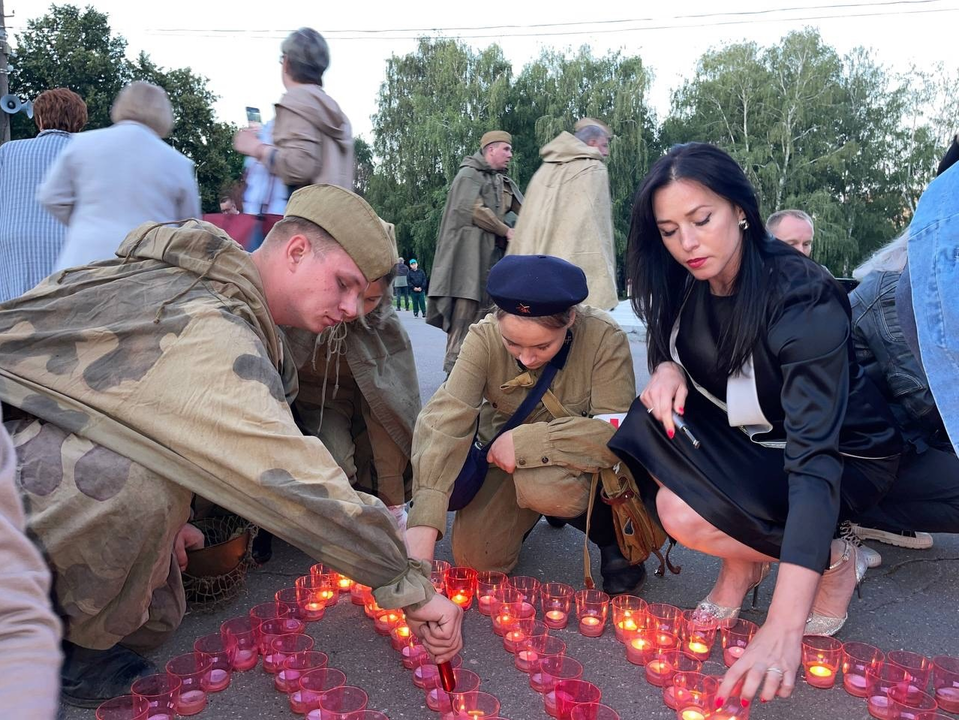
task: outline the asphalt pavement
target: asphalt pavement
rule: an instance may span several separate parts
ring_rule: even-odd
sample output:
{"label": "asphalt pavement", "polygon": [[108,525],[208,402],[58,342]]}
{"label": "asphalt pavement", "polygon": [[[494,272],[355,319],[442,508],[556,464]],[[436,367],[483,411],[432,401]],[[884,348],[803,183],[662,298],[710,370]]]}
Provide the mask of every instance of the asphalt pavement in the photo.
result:
{"label": "asphalt pavement", "polygon": [[[871,643],[885,650],[909,649],[929,656],[958,653],[958,541],[956,535],[936,535],[933,548],[917,552],[872,543],[883,555],[883,566],[868,572],[862,586],[863,598],[851,601],[849,619],[838,638]],[[329,665],[345,671],[348,683],[363,687],[370,696],[369,708],[384,711],[391,720],[434,719],[440,717],[426,708],[423,692],[415,687],[386,639],[376,634],[360,608],[343,599],[319,622],[307,626],[317,646],[329,655]],[[572,626],[554,633],[567,643],[567,653],[585,665],[584,677],[600,686],[604,702],[616,709],[623,720],[672,720],[677,715],[663,704],[660,691],[644,682],[641,669],[628,663],[610,628],[600,639],[584,639]],[[518,672],[489,623],[474,607],[464,617],[464,666],[480,674],[483,688],[501,699],[501,715],[512,720],[539,720],[546,717],[540,696],[529,688],[526,675]],[[252,605],[270,600],[278,589],[293,586],[295,579],[309,570],[311,559],[291,546],[275,540],[273,560],[250,573],[243,594],[230,606],[214,614],[189,613],[174,637],[149,657],[160,665],[172,656],[191,651],[195,638],[216,631],[223,620],[245,613]],[[581,586],[583,535],[573,528],[554,529],[542,520],[527,539],[516,573]],[[273,678],[258,667],[250,672],[236,673],[228,690],[211,696],[208,708],[196,717],[222,720],[293,719],[285,697],[273,690]],[[866,702],[847,695],[841,688],[817,690],[801,682],[792,698],[750,708],[752,720],[867,720]],[[713,558],[679,547],[670,556],[683,572],[658,579],[651,574],[641,594],[648,602],[667,602],[689,609],[710,591],[719,563]],[[441,367],[446,335],[403,310],[401,316],[415,348],[422,397],[426,402],[445,377]],[[758,610],[745,609],[743,617],[762,623],[775,584],[775,573],[760,586]],[[630,335],[639,390],[646,381],[645,345],[637,334]],[[93,720],[94,712],[70,708],[63,714],[66,720]],[[438,545],[437,558],[452,560],[447,538]],[[592,548],[594,577],[599,578],[599,556]],[[713,661],[721,659],[715,648]]]}

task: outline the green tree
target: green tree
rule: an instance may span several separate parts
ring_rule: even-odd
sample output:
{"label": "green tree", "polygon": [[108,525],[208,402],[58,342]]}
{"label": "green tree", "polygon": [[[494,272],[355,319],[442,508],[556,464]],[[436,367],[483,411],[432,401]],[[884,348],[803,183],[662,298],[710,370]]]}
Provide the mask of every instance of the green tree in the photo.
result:
{"label": "green tree", "polygon": [[[167,142],[194,162],[204,211],[217,212],[220,191],[225,184],[239,179],[242,168],[242,158],[232,149],[232,137],[237,128],[215,119],[212,107],[217,98],[207,87],[207,79],[196,75],[188,68],[168,70],[159,67],[143,52],[132,63],[123,57],[128,43],[122,36],[112,34],[107,15],[88,7],[84,11],[72,5],[53,5],[47,15],[27,22],[27,29],[17,37],[17,48],[13,57],[14,70],[10,79],[11,91],[25,98],[35,98],[40,92],[53,87],[66,87],[78,93],[87,104],[89,118],[86,130],[106,127],[111,124],[109,114],[114,98],[123,86],[134,80],[143,80],[162,86],[170,97],[175,123]],[[22,115],[17,114],[12,137],[30,137],[36,134],[36,127]]]}

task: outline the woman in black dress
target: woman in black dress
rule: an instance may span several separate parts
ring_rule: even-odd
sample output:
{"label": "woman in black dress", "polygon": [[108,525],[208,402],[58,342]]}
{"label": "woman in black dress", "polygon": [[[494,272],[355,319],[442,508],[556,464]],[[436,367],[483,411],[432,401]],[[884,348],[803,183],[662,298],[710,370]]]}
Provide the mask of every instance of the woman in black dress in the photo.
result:
{"label": "woman in black dress", "polygon": [[[886,403],[858,366],[852,349],[849,304],[843,290],[822,267],[765,233],[754,190],[735,160],[711,145],[694,143],[675,147],[655,164],[638,193],[629,237],[634,309],[647,325],[650,381],[609,446],[627,463],[668,533],[683,545],[723,559],[718,581],[696,610],[699,616],[720,621],[737,617],[745,593],[760,582],[773,561],[781,562],[767,620],[720,687],[721,697],[729,696],[743,679],[740,695],[747,703],[760,689],[762,701],[789,696],[795,685],[803,634],[835,634],[845,622],[848,603],[867,566],[854,544],[834,538],[837,524],[879,504],[897,480],[902,441]],[[926,530],[956,532],[955,490],[952,513],[933,512],[915,521]],[[674,421],[685,422],[701,444],[696,449]],[[952,514],[954,528],[930,528]]]}

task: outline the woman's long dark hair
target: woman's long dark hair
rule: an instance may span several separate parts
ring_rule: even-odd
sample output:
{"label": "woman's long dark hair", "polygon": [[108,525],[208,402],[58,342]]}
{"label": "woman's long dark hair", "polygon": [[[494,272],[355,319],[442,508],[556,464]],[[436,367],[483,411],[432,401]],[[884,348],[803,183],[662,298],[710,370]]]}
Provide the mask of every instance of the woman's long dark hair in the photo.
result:
{"label": "woman's long dark hair", "polygon": [[647,326],[648,362],[651,373],[659,363],[670,359],[669,342],[671,332],[690,282],[695,282],[687,270],[670,255],[663,242],[653,210],[653,197],[658,190],[677,180],[688,180],[702,185],[742,210],[749,226],[743,232],[740,267],[732,289],[736,296],[731,324],[719,339],[717,369],[728,375],[737,374],[750,355],[757,341],[765,333],[770,295],[775,292],[776,274],[765,267],[764,257],[795,252],[785,244],[768,237],[761,217],[754,189],[736,161],[721,149],[705,143],[690,143],[675,146],[663,157],[658,160],[642,182],[634,204],[628,242],[628,264],[632,287],[632,304],[634,311]]}

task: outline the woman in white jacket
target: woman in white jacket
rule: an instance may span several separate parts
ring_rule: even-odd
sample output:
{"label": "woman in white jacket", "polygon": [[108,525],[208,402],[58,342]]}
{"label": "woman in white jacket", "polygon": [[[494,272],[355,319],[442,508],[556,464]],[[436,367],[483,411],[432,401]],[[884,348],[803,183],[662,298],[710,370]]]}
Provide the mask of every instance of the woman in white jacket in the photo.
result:
{"label": "woman in white jacket", "polygon": [[111,111],[112,127],[79,133],[52,166],[37,191],[37,199],[47,210],[68,227],[66,239],[55,266],[54,271],[114,258],[116,250],[128,232],[143,222],[165,222],[200,216],[201,208],[193,162],[163,141],[173,127],[173,113],[166,92],[158,86],[143,82],[134,82],[124,88],[116,98]]}

